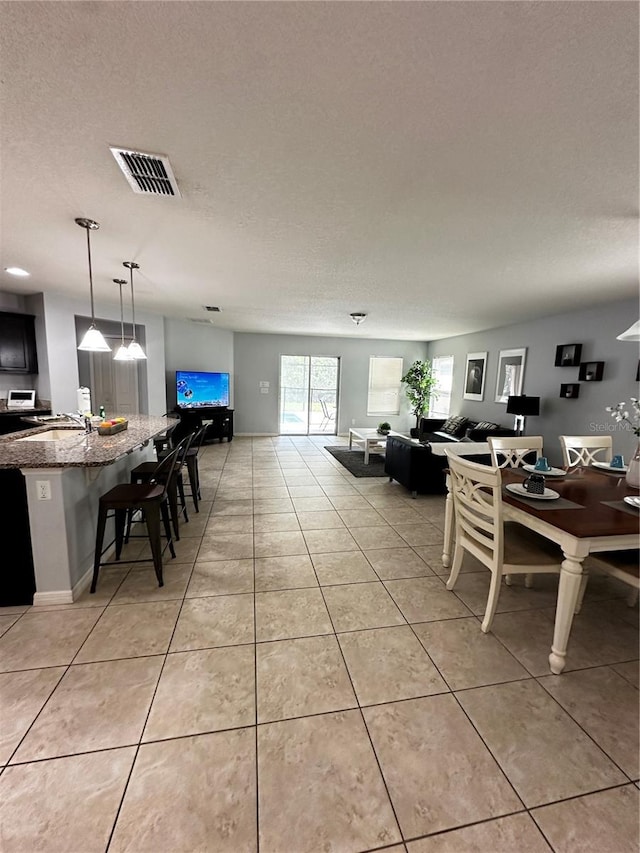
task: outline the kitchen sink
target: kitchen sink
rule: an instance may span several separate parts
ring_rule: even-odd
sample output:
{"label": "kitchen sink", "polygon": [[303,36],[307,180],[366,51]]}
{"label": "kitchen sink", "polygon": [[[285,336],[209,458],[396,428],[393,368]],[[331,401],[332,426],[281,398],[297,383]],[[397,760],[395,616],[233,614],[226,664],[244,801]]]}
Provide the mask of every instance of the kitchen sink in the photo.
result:
{"label": "kitchen sink", "polygon": [[53,429],[38,433],[33,435],[29,435],[15,440],[16,441],[25,442],[29,441],[30,442],[58,441],[76,437],[80,434],[84,434],[84,429],[77,427],[79,428],[67,429]]}

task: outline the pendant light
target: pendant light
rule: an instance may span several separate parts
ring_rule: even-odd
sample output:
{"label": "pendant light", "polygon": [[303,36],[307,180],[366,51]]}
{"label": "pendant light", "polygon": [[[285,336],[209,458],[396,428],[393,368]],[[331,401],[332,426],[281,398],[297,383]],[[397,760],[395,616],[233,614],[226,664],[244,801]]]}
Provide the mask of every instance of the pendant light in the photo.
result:
{"label": "pendant light", "polygon": [[147,357],[142,348],[136,339],[135,314],[134,289],[133,282],[133,270],[140,268],[139,264],[132,261],[123,262],[124,266],[129,269],[130,273],[131,298],[132,304],[132,340],[128,347],[128,351],[133,359],[146,359]]}
{"label": "pendant light", "polygon": [[92,271],[90,238],[90,230],[96,230],[100,227],[98,223],[92,220],[84,218],[76,218],[75,221],[77,225],[86,229],[87,237],[87,245],[90,289],[91,311],[91,325],[85,334],[77,350],[99,352],[110,352],[111,349],[104,338],[101,332],[95,326],[94,298],[93,291]]}
{"label": "pendant light", "polygon": [[124,341],[124,330],[123,307],[122,286],[126,284],[126,280],[118,279],[113,279],[114,283],[118,284],[119,288],[121,324],[121,343],[114,357],[114,360],[123,361],[130,361],[134,360],[128,349]]}

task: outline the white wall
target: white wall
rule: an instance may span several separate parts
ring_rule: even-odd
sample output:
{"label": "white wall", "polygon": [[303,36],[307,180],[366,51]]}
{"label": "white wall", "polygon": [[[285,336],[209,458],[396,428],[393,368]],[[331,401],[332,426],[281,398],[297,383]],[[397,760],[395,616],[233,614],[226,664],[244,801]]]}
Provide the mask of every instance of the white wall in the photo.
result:
{"label": "white wall", "polygon": [[[279,403],[278,396],[280,355],[307,355],[340,357],[341,363],[338,432],[344,435],[352,424],[363,427],[375,427],[382,419],[378,416],[367,416],[367,403],[369,360],[371,356],[403,357],[405,372],[416,359],[426,358],[426,344],[419,342],[395,341],[332,337],[315,337],[235,333],[235,432],[242,434],[279,434]],[[406,397],[402,394],[403,407],[399,416],[386,418],[396,430],[405,432],[416,423],[408,409]],[[260,394],[259,381],[269,381],[270,388],[269,394]]]}
{"label": "white wall", "polygon": [[[612,434],[615,452],[631,455],[637,442],[626,425],[617,425],[605,410],[606,406],[640,396],[635,378],[638,367],[639,348],[637,343],[617,341],[616,336],[629,327],[638,317],[639,306],[636,300],[627,300],[586,310],[551,316],[539,320],[431,342],[428,348],[430,358],[436,355],[453,355],[455,359],[451,414],[465,414],[473,420],[488,420],[513,427],[513,415],[506,415],[506,404],[494,403],[499,350],[527,347],[523,394],[541,397],[541,415],[527,420],[526,433],[544,435],[546,455],[557,465],[560,461],[558,434]],[[582,343],[582,361],[605,361],[603,382],[581,382],[578,399],[564,399],[559,397],[561,383],[578,382],[578,367],[554,367],[556,346],[571,343]],[[472,402],[463,399],[466,353],[488,351],[487,374],[483,402]]]}
{"label": "white wall", "polygon": [[175,370],[198,370],[210,372],[228,372],[230,376],[230,407],[234,407],[234,332],[221,330],[209,325],[202,325],[164,317],[165,358],[166,362],[166,403],[168,412],[176,406]]}

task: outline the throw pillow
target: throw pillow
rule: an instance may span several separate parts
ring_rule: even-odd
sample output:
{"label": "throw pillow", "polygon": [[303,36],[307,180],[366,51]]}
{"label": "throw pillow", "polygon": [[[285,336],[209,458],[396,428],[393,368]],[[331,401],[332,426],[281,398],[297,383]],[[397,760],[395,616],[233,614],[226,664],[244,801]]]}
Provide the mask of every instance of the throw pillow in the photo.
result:
{"label": "throw pillow", "polygon": [[491,431],[499,429],[499,424],[490,422],[479,422],[475,425],[475,429],[480,430],[487,431]]}
{"label": "throw pillow", "polygon": [[444,424],[440,427],[440,431],[453,436],[462,436],[464,433],[465,427],[468,421],[467,417],[461,416],[452,416],[447,419]]}

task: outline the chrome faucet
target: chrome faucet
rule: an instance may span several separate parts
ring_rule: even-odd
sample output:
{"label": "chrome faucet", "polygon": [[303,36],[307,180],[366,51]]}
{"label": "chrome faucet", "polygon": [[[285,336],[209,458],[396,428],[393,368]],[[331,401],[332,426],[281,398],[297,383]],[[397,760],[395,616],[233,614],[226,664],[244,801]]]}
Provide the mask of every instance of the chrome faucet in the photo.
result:
{"label": "chrome faucet", "polygon": [[73,421],[83,427],[87,434],[92,432],[91,419],[87,416],[83,416],[78,414],[68,413],[60,413],[65,417]]}

